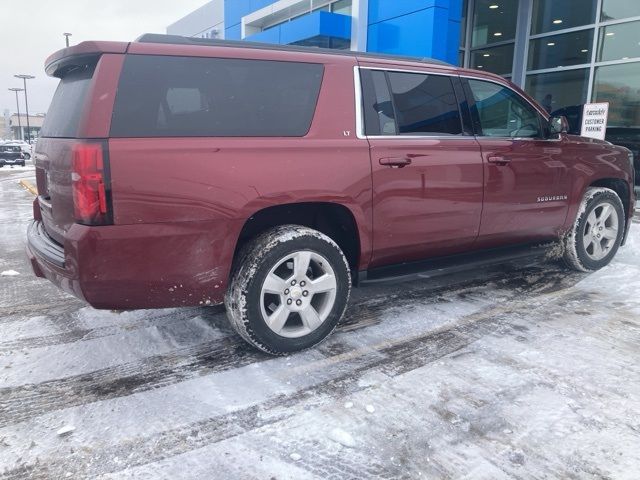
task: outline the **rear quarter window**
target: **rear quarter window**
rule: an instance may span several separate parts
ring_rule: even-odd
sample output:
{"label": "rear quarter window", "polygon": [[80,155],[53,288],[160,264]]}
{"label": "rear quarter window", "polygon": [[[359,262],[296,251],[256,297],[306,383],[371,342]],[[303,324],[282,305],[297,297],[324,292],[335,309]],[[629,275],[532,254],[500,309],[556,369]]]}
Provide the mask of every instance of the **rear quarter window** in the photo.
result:
{"label": "rear quarter window", "polygon": [[168,56],[128,55],[125,61],[115,101],[110,133],[111,137],[179,137],[190,136],[269,137],[273,136],[298,137],[306,135],[309,130],[317,103],[324,67],[319,64],[255,60]]}
{"label": "rear quarter window", "polygon": [[81,115],[84,107],[94,70],[95,64],[77,66],[67,71],[61,79],[59,83],[49,108],[39,136],[46,137],[72,138],[76,137]]}

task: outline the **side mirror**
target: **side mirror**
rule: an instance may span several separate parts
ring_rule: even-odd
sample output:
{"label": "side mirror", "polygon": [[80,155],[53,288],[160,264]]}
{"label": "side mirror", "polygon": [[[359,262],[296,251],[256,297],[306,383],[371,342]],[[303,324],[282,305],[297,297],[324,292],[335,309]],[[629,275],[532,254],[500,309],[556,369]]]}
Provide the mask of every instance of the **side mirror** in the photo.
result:
{"label": "side mirror", "polygon": [[550,118],[549,123],[550,130],[552,134],[556,134],[567,133],[569,129],[569,125],[567,120],[565,116],[556,116]]}

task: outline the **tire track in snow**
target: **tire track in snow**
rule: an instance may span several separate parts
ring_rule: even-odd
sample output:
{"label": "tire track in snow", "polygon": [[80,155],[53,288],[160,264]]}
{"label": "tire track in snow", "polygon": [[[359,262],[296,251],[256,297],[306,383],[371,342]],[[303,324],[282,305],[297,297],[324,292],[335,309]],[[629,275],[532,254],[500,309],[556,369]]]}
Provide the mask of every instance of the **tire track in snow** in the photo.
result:
{"label": "tire track in snow", "polygon": [[[84,478],[118,471],[123,467],[116,459],[127,458],[127,469],[162,460],[281,422],[298,414],[296,408],[302,408],[306,402],[325,397],[340,397],[358,392],[368,387],[358,381],[372,372],[377,371],[393,377],[434,362],[463,349],[483,337],[501,328],[517,330],[510,325],[515,315],[531,315],[531,307],[526,298],[486,309],[461,318],[456,325],[420,335],[400,338],[394,341],[384,341],[376,346],[368,346],[359,351],[348,351],[318,362],[340,363],[339,375],[288,395],[280,395],[238,411],[206,419],[150,436],[130,439],[99,451],[100,464],[82,462],[88,456],[86,451],[73,452],[66,458],[45,459],[40,457],[38,464],[23,465],[3,473],[0,479],[21,478],[19,472],[28,472],[28,479],[43,479],[63,477],[69,471],[73,478]],[[548,301],[564,299],[574,294],[555,291],[544,295]],[[349,468],[360,468],[365,472],[370,465],[364,459],[362,465],[348,464]],[[393,472],[380,471],[376,475],[393,477]]]}
{"label": "tire track in snow", "polygon": [[[163,327],[177,322],[184,321],[197,317],[208,317],[207,313],[199,310],[185,309],[157,315],[152,313],[148,316],[143,318],[136,318],[119,323],[92,328],[83,326],[76,318],[71,318],[62,325],[63,331],[55,334],[21,338],[0,343],[0,352],[28,348],[36,348],[73,343],[79,341],[91,340],[152,327]],[[55,317],[56,323],[60,324],[59,317]]]}
{"label": "tire track in snow", "polygon": [[[237,336],[233,335],[194,346],[178,348],[168,353],[145,358],[86,373],[38,383],[0,389],[0,427],[8,426],[48,412],[129,395],[167,386],[197,377],[217,373],[273,358],[252,348]],[[428,291],[429,297],[425,298],[425,289],[410,290],[383,298],[379,298],[350,307],[344,320],[336,332],[357,330],[379,322],[380,313],[390,308],[390,300],[401,302],[421,300],[425,306],[443,301],[447,301],[482,290],[486,281],[473,280],[472,286],[459,287],[453,290],[447,287]],[[524,271],[511,278],[500,281],[510,288],[513,296],[530,295],[537,292],[554,291],[571,279],[581,275],[567,275],[566,271],[536,274],[529,271]],[[335,337],[333,342],[326,342],[317,348],[333,357],[352,354],[343,350]],[[406,348],[413,348],[410,343]]]}

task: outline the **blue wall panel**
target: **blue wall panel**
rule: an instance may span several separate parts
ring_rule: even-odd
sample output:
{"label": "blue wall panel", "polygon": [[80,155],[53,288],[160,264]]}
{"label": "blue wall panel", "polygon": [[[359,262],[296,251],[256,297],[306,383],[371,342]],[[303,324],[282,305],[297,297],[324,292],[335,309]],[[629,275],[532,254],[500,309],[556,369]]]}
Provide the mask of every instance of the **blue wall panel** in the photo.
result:
{"label": "blue wall panel", "polygon": [[246,37],[245,38],[246,41],[280,44],[281,32],[281,26],[276,26],[260,32]]}
{"label": "blue wall panel", "polygon": [[436,7],[445,8],[449,8],[450,0],[369,0],[369,24],[387,20],[397,17],[413,13],[423,9]]}
{"label": "blue wall panel", "polygon": [[393,0],[370,0],[369,11],[368,40],[367,51],[421,57],[430,57],[457,64],[458,56],[462,0],[408,0],[400,2]]}
{"label": "blue wall panel", "polygon": [[318,36],[334,37],[346,39],[350,39],[351,35],[351,18],[347,16],[323,11],[318,11],[298,18],[282,25],[281,36],[281,43],[285,44],[289,44],[313,37]]}
{"label": "blue wall panel", "polygon": [[[458,56],[462,0],[369,0],[368,11],[368,51],[422,57],[431,57],[457,64]],[[325,12],[314,12],[269,30],[247,37],[248,40],[283,44],[296,42],[317,36],[321,36],[347,39],[351,38],[351,23],[349,17]],[[225,39],[241,39],[240,18],[275,2],[275,0],[225,0]]]}
{"label": "blue wall panel", "polygon": [[230,27],[225,27],[225,39],[228,40],[241,40],[241,27],[240,23]]}

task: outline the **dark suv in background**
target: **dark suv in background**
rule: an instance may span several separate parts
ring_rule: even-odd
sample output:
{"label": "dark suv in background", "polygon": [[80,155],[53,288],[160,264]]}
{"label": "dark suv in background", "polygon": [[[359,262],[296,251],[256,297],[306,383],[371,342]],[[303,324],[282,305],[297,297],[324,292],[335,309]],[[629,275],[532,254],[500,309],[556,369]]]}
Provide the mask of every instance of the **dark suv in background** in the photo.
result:
{"label": "dark suv in background", "polygon": [[16,165],[25,166],[26,164],[25,156],[20,146],[10,145],[0,145],[0,167],[7,165]]}
{"label": "dark suv in background", "polygon": [[[636,188],[640,188],[640,127],[624,127],[619,126],[615,127],[607,127],[605,139],[613,144],[622,146],[628,148],[632,153],[634,157],[635,177],[635,184]],[[555,111],[550,115],[557,116],[566,116],[569,125],[568,133],[579,135],[581,130],[583,105],[577,105],[566,107]]]}
{"label": "dark suv in background", "polygon": [[563,258],[571,268],[590,272],[608,264],[628,234],[635,201],[630,150],[606,142],[569,135],[565,118],[550,118],[542,107],[502,77],[440,63],[356,53],[147,34],[134,43],[86,42],[57,52],[46,61],[46,72],[60,80],[34,153],[38,193],[28,234],[28,251],[35,273],[98,308],[125,309],[225,304],[232,325],[248,342],[269,353],[282,354],[314,346],[331,332],[344,313],[352,286],[382,281],[424,278],[421,269],[439,274],[531,254],[541,245],[560,244]]}

